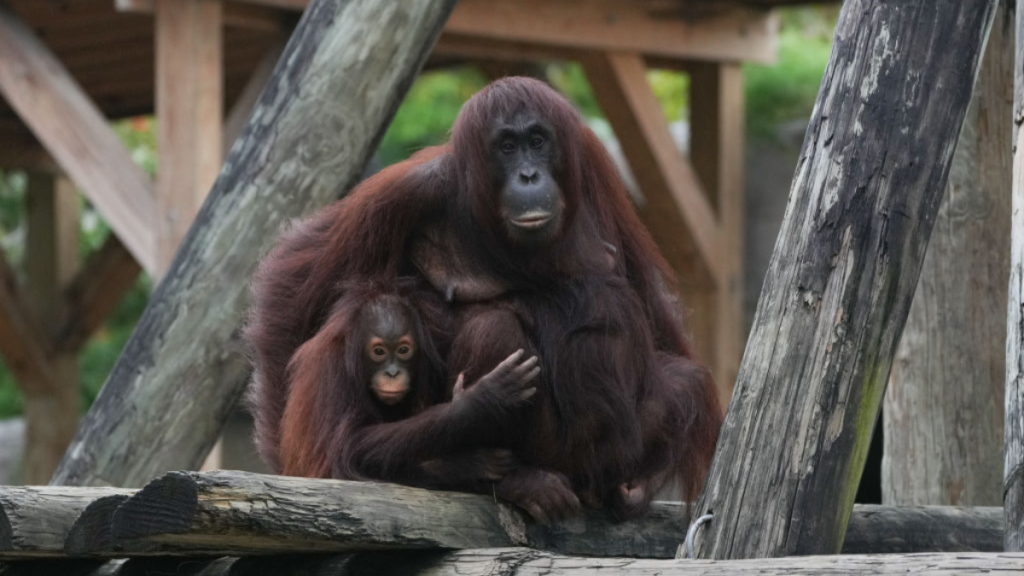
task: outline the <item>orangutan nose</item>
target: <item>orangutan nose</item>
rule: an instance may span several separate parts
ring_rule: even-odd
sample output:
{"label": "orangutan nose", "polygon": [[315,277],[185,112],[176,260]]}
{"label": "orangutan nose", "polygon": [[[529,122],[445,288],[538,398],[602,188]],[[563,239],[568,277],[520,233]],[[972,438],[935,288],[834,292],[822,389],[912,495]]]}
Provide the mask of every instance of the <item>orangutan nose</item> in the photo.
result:
{"label": "orangutan nose", "polygon": [[390,367],[385,370],[385,373],[388,377],[393,378],[397,377],[399,374],[399,369],[395,367]]}

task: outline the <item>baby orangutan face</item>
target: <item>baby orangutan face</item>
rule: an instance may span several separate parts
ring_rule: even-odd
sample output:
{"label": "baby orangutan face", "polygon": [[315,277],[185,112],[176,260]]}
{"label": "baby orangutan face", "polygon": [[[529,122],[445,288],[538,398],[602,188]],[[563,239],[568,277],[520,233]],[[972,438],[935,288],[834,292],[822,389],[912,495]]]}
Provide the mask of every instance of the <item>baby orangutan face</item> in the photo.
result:
{"label": "baby orangutan face", "polygon": [[365,351],[372,393],[382,403],[391,407],[399,403],[411,392],[413,365],[418,346],[413,337],[413,324],[406,311],[401,306],[391,303],[378,303],[367,308],[364,312],[364,319],[367,337]]}

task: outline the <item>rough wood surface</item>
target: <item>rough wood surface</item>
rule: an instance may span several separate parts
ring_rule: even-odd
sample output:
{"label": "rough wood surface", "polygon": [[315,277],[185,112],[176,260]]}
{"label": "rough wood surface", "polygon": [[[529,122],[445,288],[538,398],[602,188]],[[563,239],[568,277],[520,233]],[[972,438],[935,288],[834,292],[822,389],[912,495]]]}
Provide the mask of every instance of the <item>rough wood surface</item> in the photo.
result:
{"label": "rough wood surface", "polygon": [[[368,576],[382,574],[413,576],[546,576],[554,574],[569,576],[610,574],[627,576],[826,575],[940,574],[944,576],[983,574],[1024,574],[1024,554],[984,553],[788,557],[777,559],[720,561],[569,557],[522,548],[497,548],[444,552],[392,552],[331,556],[313,555],[180,560],[166,559],[137,559],[113,561],[93,571],[79,562],[70,561],[45,565],[49,572],[78,576],[135,576],[139,575],[220,576]],[[33,576],[44,573],[31,571],[32,564],[0,566],[0,576]]]}
{"label": "rough wood surface", "polygon": [[110,488],[26,487],[5,486],[0,489],[0,560],[14,558],[62,557],[66,537],[81,512],[97,499],[110,496],[129,494],[126,490]]}
{"label": "rough wood surface", "polygon": [[707,483],[694,516],[713,512],[714,518],[698,535],[699,557],[727,559],[837,553],[841,546],[895,350],[908,310],[994,12],[995,0],[849,0],[843,4],[832,52],[805,139],[785,216],[761,296],[735,390]]}
{"label": "rough wood surface", "polygon": [[950,174],[908,317],[896,355],[883,406],[885,455],[882,472],[883,503],[895,505],[993,506],[1002,504],[1003,421],[1007,285],[1010,251],[1011,172],[1012,152],[1007,143],[1012,140],[1013,24],[1012,11],[1000,9],[991,30],[973,96],[954,155]]}
{"label": "rough wood surface", "polygon": [[1013,168],[1010,277],[1009,282],[1006,352],[1004,459],[1004,506],[1006,517],[1005,548],[1010,551],[1024,551],[1024,140],[1024,47],[1024,10],[1017,10],[1015,18],[1016,46],[1015,50],[1014,99]]}
{"label": "rough wood surface", "polygon": [[[680,503],[656,502],[643,520],[615,523],[607,513],[589,510],[582,516],[547,527],[526,521],[523,515],[484,496],[423,490],[395,485],[268,476],[239,472],[187,473],[175,472],[156,480],[131,498],[121,495],[102,498],[91,504],[70,529],[63,551],[73,555],[112,557],[123,555],[194,555],[341,552],[387,548],[469,548],[520,545],[572,555],[673,558],[681,534],[686,531],[688,508]],[[900,553],[942,551],[1001,551],[1002,511],[998,508],[905,507],[859,506],[853,511],[844,553]]]}
{"label": "rough wood surface", "polygon": [[237,331],[248,302],[248,283],[262,253],[273,244],[283,223],[332,201],[358,181],[362,170],[435,40],[456,0],[414,0],[406,2],[358,2],[350,0],[314,0],[303,16],[239,141],[235,144],[209,196],[95,403],[90,409],[51,484],[138,486],[167,470],[196,468],[214,443],[224,423],[246,386],[249,370]]}

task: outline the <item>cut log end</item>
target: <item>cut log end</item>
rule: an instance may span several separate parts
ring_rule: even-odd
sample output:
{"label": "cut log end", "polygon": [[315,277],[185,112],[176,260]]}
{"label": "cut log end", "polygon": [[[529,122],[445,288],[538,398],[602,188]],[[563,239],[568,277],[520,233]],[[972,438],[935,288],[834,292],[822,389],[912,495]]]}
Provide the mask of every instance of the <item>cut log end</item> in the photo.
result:
{"label": "cut log end", "polygon": [[65,553],[71,556],[84,556],[99,550],[113,550],[114,542],[110,528],[113,516],[118,507],[129,499],[129,495],[113,495],[100,498],[89,504],[72,526],[65,541]]}
{"label": "cut log end", "polygon": [[136,494],[117,508],[112,517],[111,535],[116,540],[127,540],[161,534],[170,534],[186,532],[198,506],[199,489],[191,474],[184,472],[170,472],[152,481]]}

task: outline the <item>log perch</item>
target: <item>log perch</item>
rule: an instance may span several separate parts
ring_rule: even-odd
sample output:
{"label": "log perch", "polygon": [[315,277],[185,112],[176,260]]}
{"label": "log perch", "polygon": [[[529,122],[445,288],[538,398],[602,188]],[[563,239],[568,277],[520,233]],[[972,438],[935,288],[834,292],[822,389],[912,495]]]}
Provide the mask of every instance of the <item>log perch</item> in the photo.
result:
{"label": "log perch", "polygon": [[96,500],[107,497],[125,498],[133,491],[110,488],[27,487],[3,486],[0,490],[0,559],[16,557],[27,558],[63,556],[64,543],[70,529],[81,513]]}
{"label": "log perch", "polygon": [[[365,551],[383,549],[455,549],[523,546],[570,555],[657,558],[672,558],[688,523],[687,505],[658,501],[641,520],[616,523],[606,511],[586,510],[582,516],[551,526],[536,525],[511,506],[496,505],[491,497],[453,492],[438,492],[390,484],[309,479],[221,471],[208,473],[173,472],[155,480],[139,492],[111,508],[111,497],[100,501],[82,514],[71,530],[64,550],[71,556],[103,557],[172,555],[177,556],[234,556]],[[866,506],[854,508],[844,553],[902,553],[936,551],[1001,551],[1003,511],[999,508],[905,507]]]}

